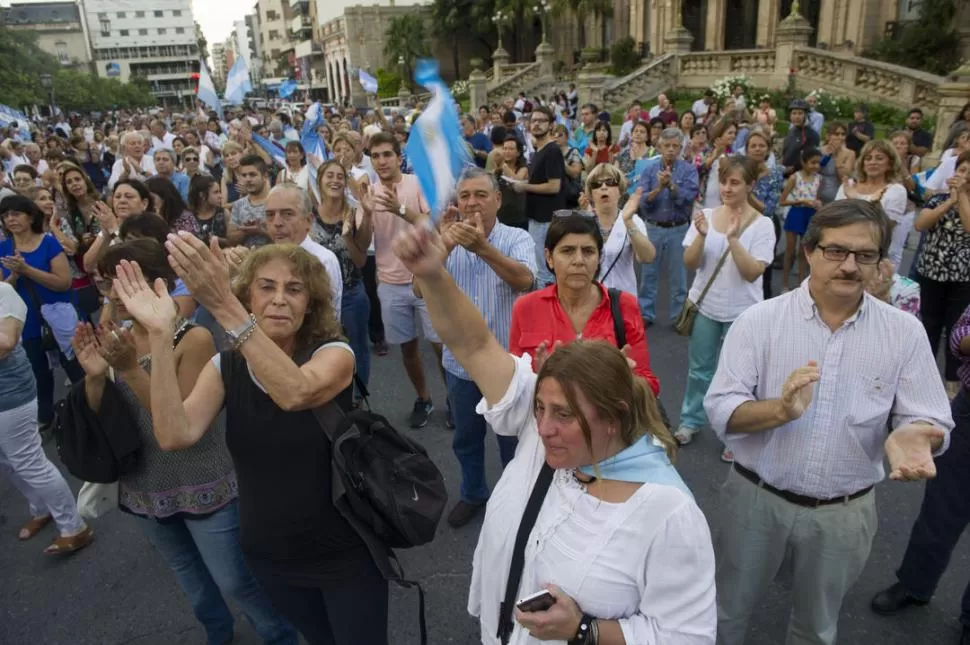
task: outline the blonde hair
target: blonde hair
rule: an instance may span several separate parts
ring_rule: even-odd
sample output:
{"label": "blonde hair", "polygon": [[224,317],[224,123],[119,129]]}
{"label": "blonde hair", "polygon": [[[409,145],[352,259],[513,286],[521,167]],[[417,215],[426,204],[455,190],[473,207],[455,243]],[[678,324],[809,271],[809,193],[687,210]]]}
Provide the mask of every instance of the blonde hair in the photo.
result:
{"label": "blonde hair", "polygon": [[867,180],[867,176],[864,169],[865,159],[874,152],[880,152],[886,155],[890,161],[892,167],[887,171],[885,179],[886,183],[894,183],[899,181],[902,162],[895,150],[890,143],[885,140],[879,139],[872,139],[864,144],[861,150],[856,163],[855,172],[856,177],[861,181]]}
{"label": "blonde hair", "polygon": [[293,244],[273,244],[261,247],[249,253],[241,266],[236,280],[233,285],[233,292],[246,308],[251,311],[250,292],[259,269],[273,260],[283,260],[291,265],[294,273],[304,284],[308,294],[307,308],[296,335],[295,350],[299,351],[320,342],[334,340],[344,340],[341,326],[335,315],[329,276],[319,260],[301,247]]}
{"label": "blonde hair", "polygon": [[593,170],[588,173],[584,186],[584,192],[589,193],[591,189],[590,184],[595,181],[601,181],[604,179],[613,179],[617,181],[619,189],[621,195],[625,193],[627,186],[626,178],[615,165],[607,163],[599,163]]}

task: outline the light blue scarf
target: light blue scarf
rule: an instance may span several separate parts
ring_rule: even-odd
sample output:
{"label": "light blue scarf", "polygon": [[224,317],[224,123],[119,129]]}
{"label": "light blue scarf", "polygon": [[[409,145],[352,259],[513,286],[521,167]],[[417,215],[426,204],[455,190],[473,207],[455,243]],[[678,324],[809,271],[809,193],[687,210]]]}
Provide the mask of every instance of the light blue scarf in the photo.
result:
{"label": "light blue scarf", "polygon": [[598,463],[595,470],[593,466],[583,466],[579,470],[585,474],[603,479],[639,483],[650,483],[675,487],[692,497],[694,497],[667,456],[663,446],[649,435],[645,435],[630,446],[613,456]]}

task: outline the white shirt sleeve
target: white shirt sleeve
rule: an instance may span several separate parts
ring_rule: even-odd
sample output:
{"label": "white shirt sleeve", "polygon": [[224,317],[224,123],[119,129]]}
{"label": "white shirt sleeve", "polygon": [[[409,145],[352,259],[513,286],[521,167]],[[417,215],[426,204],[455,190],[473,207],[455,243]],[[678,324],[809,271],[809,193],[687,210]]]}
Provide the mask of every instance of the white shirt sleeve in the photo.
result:
{"label": "white shirt sleeve", "polygon": [[934,191],[944,191],[947,187],[947,180],[952,177],[955,171],[957,156],[951,155],[941,161],[925,184],[925,188]]}
{"label": "white shirt sleeve", "polygon": [[536,429],[533,411],[533,398],[537,377],[532,368],[532,359],[528,354],[518,357],[510,355],[515,362],[515,370],[508,389],[499,402],[490,407],[484,398],[477,404],[476,413],[483,415],[496,434],[506,436],[519,436],[528,428]]}
{"label": "white shirt sleeve", "polygon": [[753,238],[750,247],[748,251],[751,256],[764,264],[769,265],[774,261],[774,253],[777,240],[775,236],[774,227],[769,218],[761,217],[751,225]]}
{"label": "white shirt sleeve", "polygon": [[718,438],[724,441],[727,434],[727,424],[734,411],[745,402],[757,400],[756,391],[758,386],[764,335],[763,330],[757,329],[756,319],[751,314],[750,308],[732,324],[725,337],[713,380],[704,399],[704,407],[711,426]]}
{"label": "white shirt sleeve", "polygon": [[116,183],[119,181],[124,170],[123,158],[118,158],[112,167],[111,174],[108,181],[108,187],[109,191],[113,189]]}
{"label": "white shirt sleeve", "polygon": [[14,318],[22,323],[25,322],[27,314],[27,306],[23,300],[12,285],[6,282],[0,281],[0,319],[7,318]]}
{"label": "white shirt sleeve", "polygon": [[893,221],[898,223],[904,220],[907,207],[908,196],[905,188],[900,184],[892,184],[886,189],[881,198],[880,202],[887,216]]}

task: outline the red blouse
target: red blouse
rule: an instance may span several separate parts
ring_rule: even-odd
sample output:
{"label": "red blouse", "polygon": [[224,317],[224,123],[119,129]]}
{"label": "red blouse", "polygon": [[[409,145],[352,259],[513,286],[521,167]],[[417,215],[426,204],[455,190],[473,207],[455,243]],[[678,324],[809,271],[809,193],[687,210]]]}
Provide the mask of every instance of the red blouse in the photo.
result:
{"label": "red blouse", "polygon": [[[594,159],[594,163],[598,165],[605,163],[610,163],[610,156],[618,154],[620,150],[618,144],[614,144],[608,147],[606,146],[601,147],[596,153]],[[589,155],[593,153],[592,147],[588,146],[584,152],[585,155]]]}
{"label": "red blouse", "polygon": [[[552,285],[541,290],[520,296],[516,301],[513,309],[510,332],[510,352],[517,357],[526,353],[533,357],[538,346],[545,341],[549,349],[557,341],[567,343],[577,339],[570,320],[560,304],[556,285]],[[636,297],[626,292],[620,292],[620,305],[627,343],[632,348],[631,356],[636,362],[635,373],[647,381],[655,395],[659,395],[659,381],[650,368],[649,355],[643,322]],[[584,340],[599,339],[616,345],[613,322],[607,290],[602,284],[598,284],[603,297],[587,322],[580,336]]]}

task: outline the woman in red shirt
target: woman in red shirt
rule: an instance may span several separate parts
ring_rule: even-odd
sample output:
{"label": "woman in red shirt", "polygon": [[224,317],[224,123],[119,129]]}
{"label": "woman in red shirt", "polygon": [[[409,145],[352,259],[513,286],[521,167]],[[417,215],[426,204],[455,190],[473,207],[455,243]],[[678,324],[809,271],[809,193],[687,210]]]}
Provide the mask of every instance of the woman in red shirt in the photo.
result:
{"label": "woman in red shirt", "polygon": [[610,124],[605,121],[599,121],[594,128],[590,142],[584,153],[584,165],[586,172],[590,171],[598,165],[605,163],[613,163],[616,155],[619,153],[619,146],[612,143],[612,132]]}
{"label": "woman in red shirt", "polygon": [[[599,275],[603,240],[596,218],[574,213],[552,219],[545,241],[545,259],[557,279],[553,285],[520,297],[514,304],[510,332],[510,353],[517,356],[527,353],[534,358],[541,344],[551,351],[557,342],[568,343],[577,339],[600,339],[616,345],[616,337],[608,290],[594,279]],[[636,296],[620,291],[619,305],[629,355],[636,363],[635,373],[647,381],[656,396],[659,392],[659,381],[651,370],[644,326]]]}

